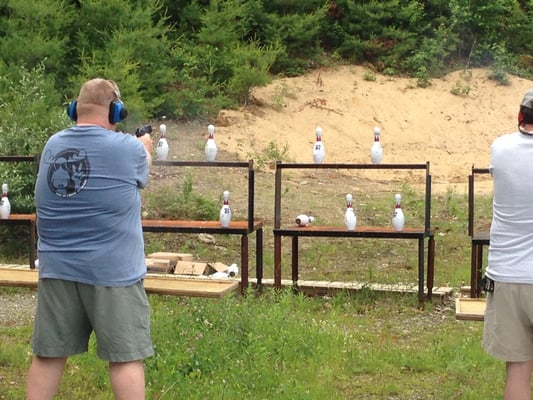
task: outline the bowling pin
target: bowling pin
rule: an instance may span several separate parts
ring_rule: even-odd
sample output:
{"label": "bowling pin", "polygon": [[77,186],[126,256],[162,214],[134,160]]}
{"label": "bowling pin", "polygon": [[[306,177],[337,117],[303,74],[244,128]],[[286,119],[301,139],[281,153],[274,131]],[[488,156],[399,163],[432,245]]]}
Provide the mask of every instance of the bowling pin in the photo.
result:
{"label": "bowling pin", "polygon": [[354,231],[356,226],[356,221],[357,221],[352,202],[354,197],[350,194],[346,194],[346,209],[344,219],[345,225],[348,231]]}
{"label": "bowling pin", "polygon": [[214,125],[210,124],[209,126],[208,124],[208,138],[205,145],[205,153],[207,161],[211,162],[215,160],[217,153],[217,147],[214,139],[214,135],[215,129]]}
{"label": "bowling pin", "polygon": [[395,230],[398,231],[402,231],[405,223],[405,217],[403,211],[401,207],[401,195],[396,193],[395,198],[395,206],[393,215],[392,220],[392,224]]}
{"label": "bowling pin", "polygon": [[6,183],[2,184],[2,196],[0,200],[0,218],[3,219],[8,219],[10,215],[11,209],[11,208],[8,196],[8,186]]}
{"label": "bowling pin", "polygon": [[161,124],[159,128],[160,133],[160,137],[156,148],[156,153],[159,160],[166,160],[168,155],[169,149],[169,145],[167,140],[166,135],[167,128],[165,124]]}
{"label": "bowling pin", "polygon": [[231,220],[232,214],[231,207],[230,209],[229,202],[229,191],[224,191],[223,194],[223,205],[220,210],[220,220],[221,226],[227,228],[229,225]]}
{"label": "bowling pin", "polygon": [[309,216],[304,214],[301,214],[296,217],[295,221],[298,226],[307,226],[313,222],[314,222],[314,218],[313,216]]}
{"label": "bowling pin", "polygon": [[314,162],[319,164],[323,162],[325,154],[325,151],[324,146],[322,140],[322,134],[323,132],[321,127],[317,127],[315,131],[316,136],[316,140],[313,149],[313,158]]}
{"label": "bowling pin", "polygon": [[227,273],[229,277],[234,277],[239,274],[239,269],[237,265],[234,263],[230,265],[227,270]]}
{"label": "bowling pin", "polygon": [[383,156],[383,150],[382,145],[380,141],[380,137],[381,131],[379,127],[375,127],[374,130],[374,141],[371,147],[371,160],[373,164],[380,164]]}

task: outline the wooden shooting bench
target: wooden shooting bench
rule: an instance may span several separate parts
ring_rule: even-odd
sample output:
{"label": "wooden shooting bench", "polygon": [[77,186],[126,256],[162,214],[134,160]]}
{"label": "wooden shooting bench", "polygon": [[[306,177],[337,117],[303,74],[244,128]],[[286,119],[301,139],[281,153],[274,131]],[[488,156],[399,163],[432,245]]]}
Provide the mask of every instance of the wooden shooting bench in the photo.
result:
{"label": "wooden shooting bench", "polygon": [[[418,246],[418,293],[419,301],[422,305],[425,299],[424,288],[425,239],[428,239],[427,280],[427,298],[431,299],[432,295],[434,276],[434,257],[435,251],[434,230],[430,227],[431,197],[431,178],[429,161],[425,164],[345,164],[283,163],[278,161],[276,165],[275,177],[274,244],[274,284],[275,288],[281,288],[282,272],[282,251],[281,247],[282,237],[287,236],[292,238],[292,253],[291,268],[293,285],[297,287],[299,262],[298,258],[299,248],[299,237],[335,237],[358,238],[403,239],[410,239],[417,240]],[[285,227],[281,226],[282,177],[282,170],[303,169],[315,170],[320,169],[353,170],[373,169],[394,170],[425,170],[425,205],[424,226],[418,227],[407,227],[399,232],[390,227],[378,226],[357,226],[354,231],[349,231],[343,226],[334,226],[312,225],[303,227],[295,225]]]}
{"label": "wooden shooting bench", "polygon": [[489,247],[490,241],[490,229],[476,230],[475,225],[475,186],[476,176],[484,175],[489,176],[490,172],[489,168],[476,168],[472,166],[471,174],[468,177],[468,234],[471,239],[471,261],[470,298],[479,298],[481,295],[480,281],[482,277],[483,263],[483,250],[485,246]]}
{"label": "wooden shooting bench", "polygon": [[[238,287],[238,282],[225,280],[203,279],[188,279],[169,276],[147,275],[144,281],[144,287],[147,293],[195,297],[220,298],[231,292],[235,291]],[[0,268],[0,286],[38,288],[38,270],[6,268]]]}
{"label": "wooden shooting bench", "polygon": [[[26,225],[29,229],[29,238],[28,242],[29,248],[29,265],[31,269],[35,268],[37,235],[36,222],[36,213],[30,213],[24,214],[18,213],[11,213],[8,219],[0,219],[0,225],[6,225],[10,226],[17,225]],[[29,162],[34,163],[35,179],[37,176],[39,165],[40,155],[30,156],[18,156],[0,156],[0,163],[10,163]],[[16,199],[9,197],[12,210],[16,209]]]}
{"label": "wooden shooting bench", "polygon": [[142,222],[143,231],[161,233],[165,232],[176,233],[201,233],[214,234],[237,235],[241,236],[240,250],[241,286],[241,292],[244,293],[249,283],[249,235],[256,232],[256,270],[257,286],[260,287],[262,283],[263,267],[263,221],[254,218],[254,195],[255,173],[252,159],[248,162],[231,162],[217,161],[213,162],[201,161],[154,161],[153,166],[174,167],[215,168],[238,168],[247,170],[248,180],[248,193],[247,220],[231,220],[229,227],[225,228],[221,226],[219,221],[173,220],[163,220],[143,219]]}
{"label": "wooden shooting bench", "polygon": [[468,234],[471,239],[471,260],[470,283],[470,298],[456,298],[456,319],[470,321],[483,321],[486,304],[486,300],[482,295],[482,290],[480,285],[483,269],[483,259],[484,247],[488,247],[490,243],[490,224],[482,221],[476,220],[476,205],[475,200],[476,192],[475,181],[490,176],[490,168],[476,168],[473,164],[468,180]]}

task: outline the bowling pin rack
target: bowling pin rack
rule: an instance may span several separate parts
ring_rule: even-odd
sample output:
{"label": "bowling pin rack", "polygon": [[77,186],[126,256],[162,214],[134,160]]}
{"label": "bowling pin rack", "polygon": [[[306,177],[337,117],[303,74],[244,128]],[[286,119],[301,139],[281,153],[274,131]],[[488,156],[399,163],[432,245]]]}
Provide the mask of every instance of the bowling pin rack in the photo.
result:
{"label": "bowling pin rack", "polygon": [[178,161],[153,161],[153,166],[166,167],[219,168],[234,168],[247,171],[248,181],[248,193],[247,220],[232,220],[228,227],[222,227],[219,221],[179,220],[164,220],[142,219],[143,232],[197,233],[240,235],[241,259],[241,292],[245,291],[249,282],[249,236],[255,232],[256,246],[256,277],[258,286],[262,285],[263,265],[263,221],[254,218],[255,173],[252,159],[247,162],[217,161],[213,162],[203,161]]}
{"label": "bowling pin rack", "polygon": [[[36,231],[36,213],[14,213],[12,212],[8,219],[0,219],[0,226],[7,225],[5,226],[22,225],[28,226],[29,230],[29,238],[28,242],[29,248],[29,265],[31,269],[35,268],[37,232]],[[5,163],[8,164],[26,162],[34,163],[35,179],[37,176],[39,165],[40,155],[38,154],[33,156],[20,156],[16,155],[10,156],[0,156],[0,166]],[[10,198],[12,205],[12,211],[16,211],[16,202],[14,199]]]}
{"label": "bowling pin rack", "polygon": [[489,168],[477,168],[472,166],[471,174],[468,177],[468,234],[471,239],[471,269],[470,296],[473,298],[477,298],[481,296],[481,290],[480,283],[482,275],[484,246],[488,247],[490,243],[489,236],[489,228],[480,229],[476,229],[474,221],[475,221],[475,187],[476,175],[478,179],[482,177],[486,178],[490,176],[490,172]]}
{"label": "bowling pin rack", "polygon": [[[276,164],[275,179],[274,234],[274,287],[281,288],[282,276],[282,237],[291,237],[292,242],[291,263],[291,274],[293,285],[297,288],[299,273],[299,237],[332,237],[394,239],[410,239],[417,240],[418,246],[418,297],[421,305],[426,298],[431,300],[434,280],[435,248],[435,242],[434,238],[435,232],[430,223],[431,213],[431,186],[430,163],[420,164],[348,164],[284,163],[279,160]],[[425,170],[425,189],[424,200],[425,204],[424,225],[419,227],[406,227],[400,232],[394,230],[392,226],[357,226],[354,231],[348,231],[344,225],[340,224],[338,226],[314,224],[304,227],[293,224],[289,226],[282,226],[281,222],[282,206],[283,181],[282,171],[291,169],[299,169],[316,170],[320,169],[341,170]],[[427,252],[427,296],[425,292],[424,284],[425,276],[425,239],[428,239]]]}

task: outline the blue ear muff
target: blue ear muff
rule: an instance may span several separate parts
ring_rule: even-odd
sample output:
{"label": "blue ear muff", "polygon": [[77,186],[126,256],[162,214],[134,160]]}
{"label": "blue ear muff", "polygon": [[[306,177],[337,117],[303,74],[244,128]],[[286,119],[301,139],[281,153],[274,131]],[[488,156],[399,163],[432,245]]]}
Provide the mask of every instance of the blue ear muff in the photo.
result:
{"label": "blue ear muff", "polygon": [[75,101],[71,101],[67,108],[67,113],[71,120],[76,121],[77,119],[77,110],[76,112],[77,101],[73,100]]}
{"label": "blue ear muff", "polygon": [[110,103],[109,115],[109,119],[110,123],[115,124],[120,122],[126,118],[128,114],[127,110],[124,105],[122,101],[118,100],[114,101]]}
{"label": "blue ear muff", "polygon": [[[116,100],[110,103],[109,114],[109,120],[111,124],[115,124],[120,122],[126,118],[128,114],[128,112],[124,105],[122,101]],[[77,110],[76,112],[77,105],[77,101],[71,101],[67,108],[67,113],[71,120],[77,121]]]}

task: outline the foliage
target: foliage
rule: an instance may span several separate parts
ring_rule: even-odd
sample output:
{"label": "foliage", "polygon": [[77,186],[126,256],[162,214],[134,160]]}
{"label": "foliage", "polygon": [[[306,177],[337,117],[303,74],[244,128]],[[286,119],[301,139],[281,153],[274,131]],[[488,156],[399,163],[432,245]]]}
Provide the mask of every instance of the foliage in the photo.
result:
{"label": "foliage", "polygon": [[155,219],[200,220],[216,220],[218,217],[219,208],[219,203],[208,199],[194,191],[192,177],[189,173],[185,178],[182,185],[181,194],[177,189],[171,185],[167,185],[149,193],[144,193],[143,208],[150,214],[150,218]]}
{"label": "foliage", "polygon": [[[45,143],[49,136],[67,126],[69,121],[64,108],[59,106],[59,96],[55,91],[49,75],[45,75],[43,66],[38,66],[32,70],[20,69],[16,81],[5,75],[0,77],[0,120],[10,122],[0,125],[0,146],[3,155],[32,155],[40,154]],[[35,167],[32,163],[24,162],[12,165],[8,168],[0,168],[0,181],[8,183],[10,190],[12,213],[34,212],[33,198],[33,193],[35,178]]]}
{"label": "foliage", "polygon": [[56,91],[63,94],[65,102],[73,98],[82,82],[97,75],[117,80],[131,116],[126,129],[132,129],[142,120],[166,116],[172,118],[210,118],[221,108],[233,108],[247,103],[250,88],[268,83],[272,75],[294,76],[321,65],[346,62],[369,65],[373,70],[390,74],[403,74],[417,78],[419,86],[427,86],[432,78],[458,67],[493,66],[493,78],[505,85],[507,72],[532,77],[533,65],[531,60],[533,27],[529,22],[533,16],[532,3],[515,0],[500,0],[491,2],[459,0],[421,2],[417,0],[356,1],[344,0],[329,2],[314,0],[303,2],[290,1],[238,0],[144,0],[140,1],[98,0],[77,1],[6,0],[0,6],[0,70],[7,76],[16,77],[20,65],[30,69],[42,64]]}

